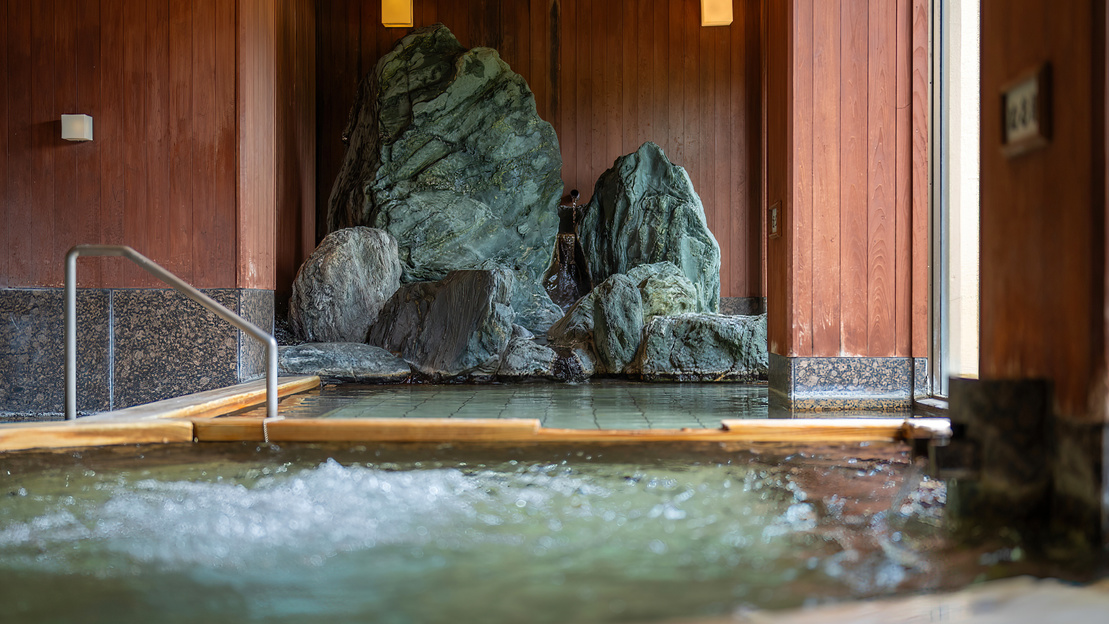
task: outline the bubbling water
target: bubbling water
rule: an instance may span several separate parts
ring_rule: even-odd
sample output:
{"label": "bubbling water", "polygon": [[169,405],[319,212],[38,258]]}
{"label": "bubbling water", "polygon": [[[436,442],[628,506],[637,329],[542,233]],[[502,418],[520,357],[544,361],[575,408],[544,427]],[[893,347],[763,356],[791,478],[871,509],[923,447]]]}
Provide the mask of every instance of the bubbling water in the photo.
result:
{"label": "bubbling water", "polygon": [[313,463],[295,462],[189,473],[184,479],[155,469],[48,474],[22,482],[12,499],[28,502],[22,512],[11,506],[0,509],[0,577],[30,573],[36,578],[80,575],[110,581],[148,598],[165,586],[231,590],[248,617],[280,620],[295,613],[424,621],[598,621],[723,612],[746,604],[798,604],[802,599],[883,593],[930,572],[927,556],[916,551],[907,524],[934,526],[942,492],[933,481],[905,482],[902,495],[875,513],[855,514],[840,496],[812,492],[813,472],[765,464],[644,466],[571,460],[487,465],[358,463],[329,460]]}

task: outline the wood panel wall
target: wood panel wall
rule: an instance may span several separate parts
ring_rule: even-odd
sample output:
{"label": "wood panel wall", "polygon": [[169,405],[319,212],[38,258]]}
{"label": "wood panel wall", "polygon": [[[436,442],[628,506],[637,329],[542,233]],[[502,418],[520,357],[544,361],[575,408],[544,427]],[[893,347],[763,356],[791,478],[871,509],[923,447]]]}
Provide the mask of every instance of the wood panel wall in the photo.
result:
{"label": "wood panel wall", "polygon": [[[1106,18],[1103,4],[1087,0],[1063,3],[1040,0],[985,0],[982,5],[981,258],[981,318],[980,375],[984,378],[1046,378],[1053,381],[1057,412],[1067,417],[1105,417],[1106,251],[1105,185],[1107,177],[1105,156]],[[1051,61],[1053,89],[1053,136],[1047,148],[1009,159],[1002,152],[999,95],[1004,84],[1044,61]]]}
{"label": "wood panel wall", "polygon": [[771,351],[782,356],[927,356],[927,188],[913,188],[927,181],[927,62],[928,12],[925,0],[792,0],[767,3],[767,202],[781,204],[781,236],[768,240],[769,336]]}
{"label": "wood panel wall", "polygon": [[276,29],[278,40],[275,72],[276,112],[276,207],[275,276],[278,301],[285,301],[291,293],[291,285],[302,261],[315,249],[316,160],[316,0],[291,0],[276,4]]}
{"label": "wood panel wall", "polygon": [[[686,168],[704,204],[709,225],[722,247],[722,296],[762,296],[761,227],[761,127],[760,0],[734,0],[734,23],[727,27],[701,28],[698,0],[608,0],[599,3],[586,0],[416,0],[415,25],[445,23],[466,47],[491,46],[532,86],[540,116],[553,124],[561,144],[566,192],[576,187],[587,200],[598,177],[619,156],[636,150],[646,139],[658,143],[672,161]],[[318,204],[323,211],[345,150],[341,140],[358,82],[407,30],[382,28],[378,0],[339,0],[318,4]]]}
{"label": "wood panel wall", "polygon": [[[293,140],[284,134],[275,139],[275,90],[277,83],[276,49],[286,45],[311,63],[281,67],[303,83],[295,93],[301,102],[314,100],[313,13],[312,0],[180,1],[176,0],[0,0],[0,224],[0,287],[62,286],[64,252],[77,243],[128,244],[198,287],[274,288],[276,202],[295,214],[288,222],[301,222],[299,211],[314,215],[314,192],[294,197],[292,186],[314,188],[312,142],[312,104],[281,107],[283,123],[301,130]],[[160,283],[120,259],[84,259],[78,272],[82,287],[159,287]],[[60,114],[85,113],[94,118],[94,142],[72,143],[60,139]],[[275,151],[291,142],[301,147],[298,158],[275,162]],[[286,176],[281,197],[276,197],[275,167]],[[275,12],[295,20],[282,19],[283,31],[278,34]],[[287,248],[300,253],[306,243]]]}

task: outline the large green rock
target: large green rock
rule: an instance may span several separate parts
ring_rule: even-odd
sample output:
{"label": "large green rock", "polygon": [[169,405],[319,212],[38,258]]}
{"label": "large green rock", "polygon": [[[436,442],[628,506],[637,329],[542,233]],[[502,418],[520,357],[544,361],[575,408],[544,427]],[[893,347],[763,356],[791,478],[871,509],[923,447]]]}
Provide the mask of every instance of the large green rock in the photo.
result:
{"label": "large green rock", "polygon": [[328,201],[328,230],[366,224],[389,231],[398,241],[404,282],[439,280],[452,270],[505,267],[517,272],[512,300],[521,325],[542,332],[562,314],[538,284],[550,261],[558,226],[557,203],[562,194],[561,159],[557,138],[551,125],[538,117],[533,95],[525,81],[489,48],[464,49],[450,31],[441,24],[415,30],[396,44],[362,82],[345,136],[348,143],[347,155]]}
{"label": "large green rock", "polygon": [[612,168],[604,172],[596,184],[592,198],[579,223],[579,236],[594,284],[599,284],[613,274],[626,273],[635,266],[665,261],[673,262],[693,285],[697,294],[697,311],[711,314],[719,311],[720,287],[720,248],[707,225],[703,206],[685,170],[669,161],[659,146],[648,141],[634,153],[616,159]]}
{"label": "large green rock", "polygon": [[594,289],[594,329],[593,338],[596,354],[608,373],[622,373],[627,365],[631,363],[639,346],[643,324],[642,302],[640,292],[634,281],[626,275],[616,274],[603,282]]}
{"label": "large green rock", "polygon": [[500,366],[501,357],[514,333],[512,308],[509,304],[513,275],[510,270],[457,270],[438,282],[421,282],[402,286],[383,307],[376,322],[370,329],[367,342],[399,355],[423,375],[434,380],[444,380],[462,377],[481,377],[494,375]]}
{"label": "large green rock", "polygon": [[642,343],[629,372],[639,372],[646,380],[709,381],[766,379],[768,372],[768,357],[766,316],[733,316],[698,314],[684,314],[673,316],[656,316],[644,326]]}
{"label": "large green rock", "polygon": [[639,265],[629,270],[627,274],[637,285],[642,296],[644,323],[654,316],[683,314],[697,311],[698,303],[696,288],[677,266],[668,261],[658,263]]}

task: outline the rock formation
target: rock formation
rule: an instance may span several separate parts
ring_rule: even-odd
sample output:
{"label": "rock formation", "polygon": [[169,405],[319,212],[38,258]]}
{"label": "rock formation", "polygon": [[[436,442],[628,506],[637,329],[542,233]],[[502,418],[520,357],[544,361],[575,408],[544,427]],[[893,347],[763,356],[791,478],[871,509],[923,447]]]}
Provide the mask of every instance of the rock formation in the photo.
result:
{"label": "rock formation", "polygon": [[766,316],[732,316],[693,314],[684,314],[675,316],[656,316],[644,327],[642,344],[631,369],[649,380],[716,381],[726,380],[753,381],[767,376],[768,364]]}
{"label": "rock formation", "polygon": [[642,303],[640,293],[634,281],[626,275],[615,274],[594,289],[594,329],[593,338],[596,354],[608,373],[622,373],[627,365],[632,361],[639,346],[643,323]]}
{"label": "rock formation", "polygon": [[398,288],[401,271],[396,240],[385,231],[363,227],[355,227],[337,231],[327,236],[300,268],[293,284],[290,302],[290,321],[294,333],[307,342],[363,342],[380,309]]}
{"label": "rock formation", "polygon": [[554,367],[557,355],[551,348],[538,344],[532,339],[517,337],[510,341],[502,357],[500,368],[496,375],[501,378],[516,380],[530,378],[552,378],[554,374]]}
{"label": "rock formation", "polygon": [[362,343],[307,343],[279,348],[279,369],[282,373],[300,375],[315,375],[332,380],[347,382],[402,382],[411,375],[411,369],[405,361],[383,349]]}
{"label": "rock formation", "polygon": [[596,184],[591,202],[587,206],[579,224],[579,236],[594,284],[598,284],[614,274],[627,272],[637,265],[668,261],[676,265],[693,285],[697,294],[697,312],[716,313],[719,309],[720,285],[719,281],[720,259],[719,246],[707,226],[703,205],[684,169],[671,163],[656,144],[647,142],[634,153],[616,159],[612,168],[604,172]]}
{"label": "rock formation", "polygon": [[557,204],[562,192],[560,149],[552,126],[537,116],[534,97],[526,83],[490,48],[465,49],[442,24],[413,30],[379,61],[361,84],[345,136],[349,148],[328,203],[328,230],[366,224],[389,232],[398,239],[404,282],[442,279],[451,270],[505,267],[517,272],[512,299],[522,325],[542,332],[561,315],[539,282],[549,263],[558,226]]}
{"label": "rock formation", "polygon": [[433,379],[448,379],[464,376],[491,376],[498,371],[501,357],[514,333],[513,321],[514,313],[509,304],[514,274],[507,269],[453,271],[440,282],[421,282],[402,286],[382,309],[377,322],[370,330],[367,342],[398,354],[420,372]]}

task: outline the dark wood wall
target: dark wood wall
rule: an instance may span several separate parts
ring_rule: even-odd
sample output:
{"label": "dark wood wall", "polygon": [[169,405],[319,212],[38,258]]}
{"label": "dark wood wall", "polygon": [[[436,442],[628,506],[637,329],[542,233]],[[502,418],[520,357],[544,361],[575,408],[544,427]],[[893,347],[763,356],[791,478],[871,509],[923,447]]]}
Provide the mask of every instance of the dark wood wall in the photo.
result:
{"label": "dark wood wall", "polygon": [[[981,248],[981,320],[980,375],[984,378],[1049,378],[1054,384],[1057,410],[1063,415],[1105,417],[1106,266],[1105,161],[1106,18],[1103,3],[1087,0],[1060,3],[1047,0],[985,0],[982,5]],[[1001,152],[1000,106],[992,106],[1005,83],[1045,61],[1051,62],[1053,89],[1053,137],[1046,148],[1011,159]]]}
{"label": "dark wood wall", "polygon": [[790,356],[927,356],[928,220],[927,201],[927,79],[928,3],[922,0],[789,0],[767,2],[767,203],[781,205],[781,235],[768,240],[769,338],[772,352]]}
{"label": "dark wood wall", "polygon": [[[418,0],[414,3],[416,26],[444,22],[466,47],[491,46],[532,86],[540,116],[554,125],[562,150],[566,191],[576,187],[587,200],[598,177],[619,156],[633,151],[648,139],[660,144],[672,161],[686,168],[704,204],[709,225],[722,247],[722,296],[762,296],[761,172],[760,0],[734,0],[734,23],[727,27],[701,27],[698,0],[607,0],[601,3],[582,0]],[[378,0],[338,0],[318,4],[318,204],[323,211],[345,151],[340,139],[358,82],[407,30],[382,28]]]}
{"label": "dark wood wall", "polygon": [[[77,243],[128,244],[198,287],[275,287],[275,213],[281,204],[284,242],[295,239],[301,211],[308,213],[308,232],[314,212],[314,121],[314,2],[310,0],[237,0],[158,0],[0,0],[0,224],[0,287],[61,286],[65,250]],[[119,259],[85,259],[78,272],[82,287],[159,286],[158,282]],[[93,116],[95,141],[75,144],[60,139],[60,115],[81,112]],[[276,106],[275,88],[287,89],[289,82],[297,82],[296,104]],[[290,65],[288,52],[308,62]],[[287,246],[297,252],[313,241],[309,241]],[[290,146],[299,146],[298,158],[288,157]],[[278,135],[277,122],[292,130]],[[278,48],[287,54],[277,63]]]}

